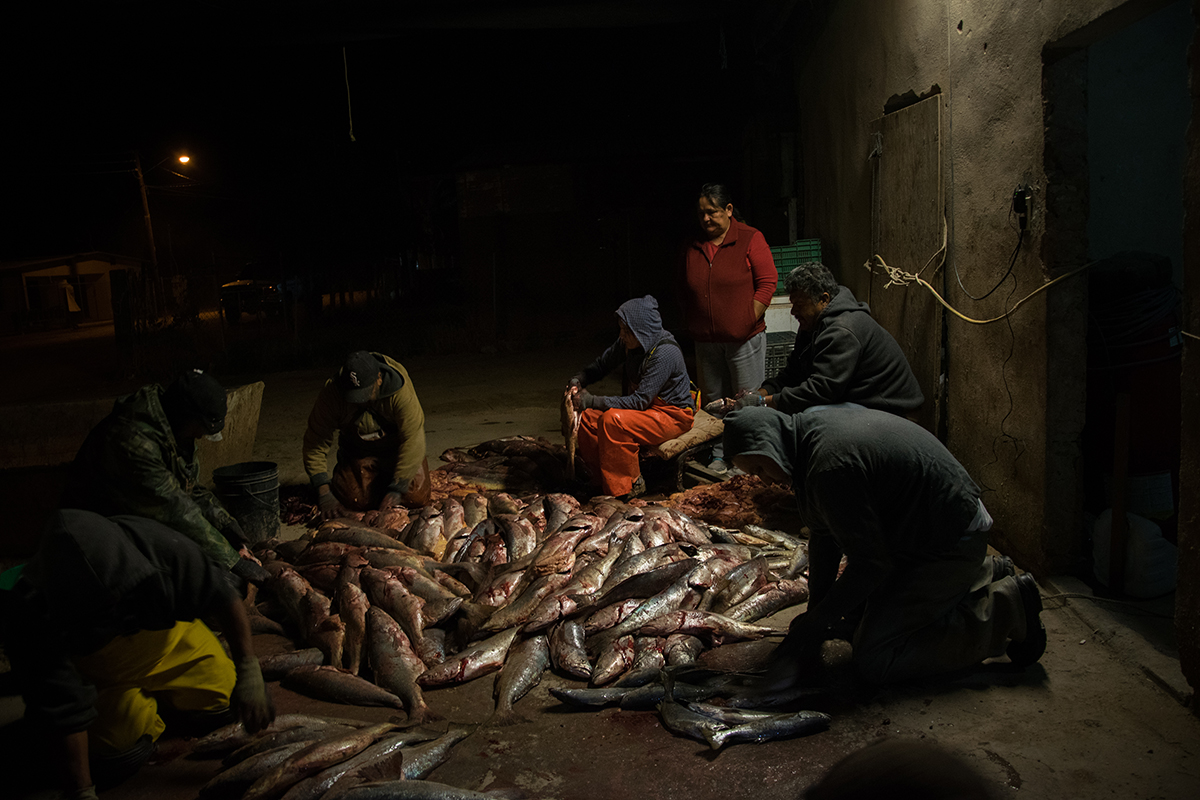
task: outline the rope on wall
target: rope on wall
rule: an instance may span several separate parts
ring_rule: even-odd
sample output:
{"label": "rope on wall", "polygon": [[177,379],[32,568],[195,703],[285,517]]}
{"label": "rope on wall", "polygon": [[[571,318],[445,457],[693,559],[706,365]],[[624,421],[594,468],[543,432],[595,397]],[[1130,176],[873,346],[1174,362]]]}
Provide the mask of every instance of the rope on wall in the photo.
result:
{"label": "rope on wall", "polygon": [[352,112],[350,98],[350,87],[348,75],[348,66],[345,47],[343,47],[343,52],[344,74],[347,92],[347,107],[349,122],[349,137],[352,142],[356,141],[353,131],[353,127]]}

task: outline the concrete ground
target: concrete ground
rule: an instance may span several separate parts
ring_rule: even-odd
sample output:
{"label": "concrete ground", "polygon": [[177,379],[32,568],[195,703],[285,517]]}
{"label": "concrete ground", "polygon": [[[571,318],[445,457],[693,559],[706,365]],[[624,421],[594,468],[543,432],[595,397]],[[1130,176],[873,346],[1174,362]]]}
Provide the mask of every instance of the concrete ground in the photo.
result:
{"label": "concrete ground", "polygon": [[[547,687],[578,684],[550,674],[516,706],[529,722],[503,729],[480,728],[458,746],[430,778],[465,788],[518,790],[523,797],[561,800],[644,797],[727,800],[731,796],[792,800],[842,757],[883,736],[927,740],[962,757],[1005,795],[1044,798],[1179,798],[1200,796],[1200,721],[1186,705],[1192,699],[1173,650],[1172,597],[1126,605],[1097,600],[1083,582],[1069,576],[1040,576],[1050,645],[1040,664],[1016,674],[997,666],[975,672],[866,692],[839,678],[845,648],[831,647],[833,690],[809,705],[834,717],[830,730],[804,738],[733,746],[717,752],[664,730],[655,711],[580,711],[564,707],[548,694]],[[444,449],[513,434],[558,437],[557,398],[566,379],[595,354],[590,346],[563,346],[530,352],[404,357],[426,412],[431,469]],[[226,376],[227,383],[263,379],[266,385],[254,458],[277,462],[282,484],[303,482],[299,445],[309,407],[328,369]],[[191,797],[218,769],[217,763],[179,758],[147,767],[132,780],[103,794],[113,800]],[[492,678],[486,677],[460,686],[426,692],[430,706],[454,723],[477,724],[492,712]],[[279,711],[299,710],[377,720],[388,719],[388,710],[334,705],[302,698],[272,683],[271,689]],[[5,776],[27,771],[29,762],[15,749],[0,748]],[[258,636],[255,644],[265,653],[289,647],[280,637]],[[5,723],[15,715],[12,697],[4,701]]]}

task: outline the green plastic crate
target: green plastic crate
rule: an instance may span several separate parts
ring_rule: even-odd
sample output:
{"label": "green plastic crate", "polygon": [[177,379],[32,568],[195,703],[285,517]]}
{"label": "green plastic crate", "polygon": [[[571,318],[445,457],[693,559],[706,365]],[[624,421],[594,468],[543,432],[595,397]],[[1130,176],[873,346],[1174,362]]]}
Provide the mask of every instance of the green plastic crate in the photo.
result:
{"label": "green plastic crate", "polygon": [[784,287],[784,280],[787,274],[799,264],[816,261],[821,262],[821,241],[817,239],[803,239],[791,244],[771,248],[772,255],[777,269],[778,277],[778,282],[775,294],[780,295],[786,294]]}
{"label": "green plastic crate", "polygon": [[794,348],[796,334],[789,332],[768,333],[766,346],[765,373],[767,379],[775,377],[786,365],[789,356]]}

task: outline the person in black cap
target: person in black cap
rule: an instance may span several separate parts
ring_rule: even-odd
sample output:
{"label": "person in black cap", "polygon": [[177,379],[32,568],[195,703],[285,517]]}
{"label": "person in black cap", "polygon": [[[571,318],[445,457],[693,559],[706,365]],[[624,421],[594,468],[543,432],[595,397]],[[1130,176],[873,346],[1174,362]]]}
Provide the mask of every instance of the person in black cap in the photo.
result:
{"label": "person in black cap", "polygon": [[[170,727],[180,734],[198,735],[239,719],[251,734],[269,725],[275,714],[253,647],[248,616],[225,573],[187,538],[153,520],[132,516],[102,517],[91,512],[67,508],[53,515],[41,546],[8,589],[0,588],[0,634],[25,701],[25,723],[44,764],[75,798],[96,798],[95,784],[111,784],[131,775],[152,756],[156,740]],[[201,618],[215,620],[229,645],[231,656]]]}
{"label": "person in black cap", "polygon": [[[325,382],[314,403],[303,440],[303,461],[311,483],[318,493],[318,504],[323,518],[335,517],[347,512],[428,504],[431,491],[427,459],[423,411],[407,371],[401,364],[381,353],[358,351],[350,354],[337,374]],[[328,470],[328,457],[336,431],[338,443],[336,463],[332,476]]]}
{"label": "person in black cap", "polygon": [[239,524],[208,489],[198,483],[199,467],[196,439],[220,440],[227,410],[226,391],[217,380],[199,370],[186,371],[165,388],[152,384],[116,401],[112,412],[93,428],[79,450],[70,471],[59,507],[89,510],[104,516],[131,514],[157,520],[197,543],[209,557],[241,578],[261,584],[269,576],[249,552],[245,535]]}

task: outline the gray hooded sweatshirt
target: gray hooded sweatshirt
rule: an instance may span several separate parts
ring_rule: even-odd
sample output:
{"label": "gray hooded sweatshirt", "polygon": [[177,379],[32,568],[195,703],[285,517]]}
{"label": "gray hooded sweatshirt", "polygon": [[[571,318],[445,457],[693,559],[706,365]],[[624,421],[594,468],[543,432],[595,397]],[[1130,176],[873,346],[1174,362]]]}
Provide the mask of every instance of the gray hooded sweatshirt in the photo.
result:
{"label": "gray hooded sweatshirt", "polygon": [[632,330],[641,347],[627,351],[620,338],[576,376],[584,387],[602,378],[618,366],[624,365],[624,384],[630,393],[622,396],[595,396],[595,408],[602,410],[611,408],[647,410],[659,396],[665,404],[695,410],[690,391],[690,383],[682,350],[672,335],[663,329],[657,301],[652,295],[627,301],[618,308],[616,315]]}
{"label": "gray hooded sweatshirt", "polygon": [[813,405],[853,402],[866,407],[903,415],[919,407],[924,402],[923,394],[902,350],[893,337],[872,318],[867,304],[857,300],[849,288],[840,285],[838,292],[818,319],[813,331],[798,331],[792,352],[785,366],[777,375],[769,376],[763,385],[775,398],[775,407],[786,413],[797,413]]}

